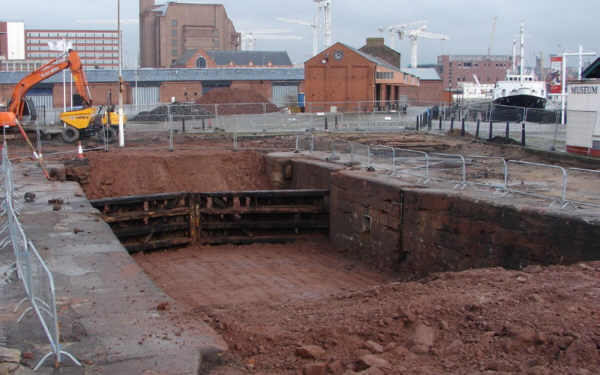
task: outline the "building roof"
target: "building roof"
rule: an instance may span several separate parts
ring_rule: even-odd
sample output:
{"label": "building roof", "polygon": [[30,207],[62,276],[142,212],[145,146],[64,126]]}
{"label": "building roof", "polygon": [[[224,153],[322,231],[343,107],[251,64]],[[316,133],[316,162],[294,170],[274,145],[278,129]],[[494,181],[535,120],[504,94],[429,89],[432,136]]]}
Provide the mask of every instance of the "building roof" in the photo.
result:
{"label": "building roof", "polygon": [[403,68],[402,71],[408,74],[413,75],[420,79],[421,80],[442,80],[435,68]]}
{"label": "building roof", "polygon": [[[255,81],[259,80],[272,81],[292,81],[297,82],[304,80],[304,68],[219,68],[209,69],[181,68],[161,69],[145,68],[137,70],[123,70],[123,79],[127,82],[135,82],[137,77],[137,82],[143,83],[154,82],[204,81]],[[118,70],[108,69],[99,69],[97,70],[88,70],[85,72],[88,83],[95,83],[118,82]],[[15,84],[30,72],[5,71],[0,71],[0,84]],[[46,83],[53,84],[62,83],[62,74],[55,75],[40,83],[42,84]]]}
{"label": "building roof", "polygon": [[[232,61],[235,66],[248,66],[250,62],[259,66],[267,66],[270,61],[273,66],[291,66],[293,65],[286,51],[264,51],[210,50],[204,50],[205,53],[214,61],[217,66],[228,66]],[[198,49],[185,51],[176,62],[176,65],[185,65],[189,59],[193,57],[198,51]]]}
{"label": "building roof", "polygon": [[582,78],[585,79],[596,79],[600,78],[600,58],[598,58],[591,64],[582,72]]}
{"label": "building roof", "polygon": [[274,65],[282,65],[291,66],[293,65],[286,51],[233,51],[213,50],[209,50],[205,52],[214,60],[217,65],[228,65],[232,60],[235,65],[248,65],[251,60],[256,65],[266,65],[270,62]]}
{"label": "building roof", "polygon": [[369,54],[349,46],[342,43],[338,43],[358,54],[370,61],[376,64],[395,71],[401,72],[401,70],[385,61]]}

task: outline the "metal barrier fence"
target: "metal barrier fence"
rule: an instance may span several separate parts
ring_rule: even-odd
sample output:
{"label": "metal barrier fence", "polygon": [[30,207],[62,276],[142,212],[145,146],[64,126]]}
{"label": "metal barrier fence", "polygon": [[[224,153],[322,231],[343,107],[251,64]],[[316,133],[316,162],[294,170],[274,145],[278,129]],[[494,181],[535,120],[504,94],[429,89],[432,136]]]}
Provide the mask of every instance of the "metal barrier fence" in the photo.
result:
{"label": "metal barrier fence", "polygon": [[23,228],[18,218],[18,212],[15,208],[15,203],[13,199],[15,194],[12,176],[12,165],[8,157],[8,149],[5,141],[2,151],[2,178],[5,189],[4,200],[1,214],[7,218],[7,223],[3,229],[3,232],[8,230],[8,236],[2,241],[3,245],[12,244],[15,261],[6,272],[6,280],[12,273],[16,272],[23,285],[27,296],[16,306],[16,313],[25,302],[29,302],[29,307],[22,312],[17,322],[21,320],[28,312],[33,311],[39,320],[52,349],[40,359],[34,368],[36,372],[45,361],[53,355],[55,356],[55,366],[62,362],[63,355],[72,360],[78,366],[82,366],[75,357],[61,348],[59,327],[53,276],[32,242],[28,240]]}
{"label": "metal barrier fence", "polygon": [[[401,175],[415,177],[421,183],[425,184],[431,181],[453,184],[453,188],[463,190],[469,187],[481,187],[488,188],[495,194],[516,194],[549,200],[551,206],[558,204],[563,208],[570,206],[583,206],[600,208],[600,195],[597,190],[597,186],[600,170],[595,170],[576,168],[565,168],[560,166],[516,160],[507,160],[502,157],[479,155],[469,155],[434,153],[380,145],[367,145],[344,140],[318,137],[312,135],[297,136],[297,152],[305,152],[311,155],[318,153],[326,159],[355,164],[362,164],[366,167],[388,172],[393,175]],[[532,169],[534,169],[537,177],[533,177]]]}

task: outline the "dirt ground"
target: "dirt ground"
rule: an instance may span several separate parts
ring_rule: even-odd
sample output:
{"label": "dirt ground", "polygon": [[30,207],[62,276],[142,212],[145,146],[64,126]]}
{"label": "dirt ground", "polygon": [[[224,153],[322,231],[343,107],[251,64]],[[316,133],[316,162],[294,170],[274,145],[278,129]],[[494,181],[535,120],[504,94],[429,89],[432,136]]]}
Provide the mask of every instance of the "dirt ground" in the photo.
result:
{"label": "dirt ground", "polygon": [[[212,374],[353,374],[573,374],[600,374],[600,262],[548,267],[532,266],[520,271],[497,268],[435,274],[417,282],[397,283],[393,275],[378,274],[351,260],[339,257],[337,250],[326,243],[313,242],[288,245],[263,245],[190,248],[136,256],[137,261],[162,289],[189,307],[192,316],[206,321],[224,337],[231,350],[226,367],[215,370]],[[178,146],[214,147],[206,150],[168,152],[163,150],[164,139],[145,138],[132,143],[144,148],[107,153],[91,152],[87,154],[91,168],[88,184],[83,187],[89,198],[94,198],[173,191],[242,190],[271,188],[269,182],[254,172],[263,168],[261,155],[253,151],[223,151],[227,139],[200,140],[180,135]],[[489,147],[471,141],[402,135],[367,137],[355,134],[350,140],[465,154],[477,153],[531,161],[545,161],[544,157],[511,147]],[[292,141],[258,139],[245,145],[292,147]]]}
{"label": "dirt ground", "polygon": [[284,374],[353,373],[362,371],[369,374],[593,374],[600,372],[600,310],[600,262],[583,263],[570,266],[529,267],[521,271],[510,271],[499,268],[435,274],[420,282],[394,283],[394,276],[378,274],[360,263],[341,257],[329,244],[316,242],[299,242],[291,245],[265,245],[202,247],[134,256],[146,273],[167,293],[190,308],[195,316],[206,321],[225,338],[231,350],[227,366],[214,374],[233,374],[239,371],[255,374]]}

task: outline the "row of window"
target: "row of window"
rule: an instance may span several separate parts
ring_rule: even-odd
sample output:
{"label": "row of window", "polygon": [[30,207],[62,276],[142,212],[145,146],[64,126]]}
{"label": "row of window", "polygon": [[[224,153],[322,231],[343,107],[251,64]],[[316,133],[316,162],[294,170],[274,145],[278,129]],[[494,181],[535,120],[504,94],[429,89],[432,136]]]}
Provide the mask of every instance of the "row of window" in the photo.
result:
{"label": "row of window", "polygon": [[[118,39],[114,39],[69,39],[68,41],[73,43],[75,45],[83,45],[88,44],[92,45],[97,44],[111,44],[118,45]],[[44,45],[51,41],[54,42],[58,39],[29,39],[26,44],[34,45],[39,44]]]}
{"label": "row of window", "polygon": [[[465,62],[462,64],[458,64],[459,69],[460,68],[476,68],[480,65],[476,62]],[[498,68],[504,68],[508,65],[505,63],[495,63],[495,67]],[[485,67],[492,67],[492,63],[490,62],[484,62],[483,65]],[[451,70],[452,68],[450,65],[449,69]]]}
{"label": "row of window", "polygon": [[394,72],[376,72],[376,79],[393,79],[394,77]]}
{"label": "row of window", "polygon": [[[114,51],[118,51],[118,46],[104,46],[106,47],[98,46],[78,46],[74,48],[79,52],[82,51],[92,51],[102,53],[106,53],[107,50],[109,52]],[[49,50],[49,46],[28,46],[26,51],[47,51]]]}
{"label": "row of window", "polygon": [[42,38],[49,37],[56,38],[54,37],[63,38],[117,38],[118,33],[116,32],[88,32],[84,33],[62,32],[27,32],[27,38]]}
{"label": "row of window", "polygon": [[[28,58],[35,59],[52,59],[56,57],[58,55],[54,52],[55,53],[35,52],[32,52],[28,53]],[[83,53],[78,55],[80,55],[80,57],[93,57],[98,58],[103,57],[118,58],[118,53],[104,53],[100,54],[96,53]]]}

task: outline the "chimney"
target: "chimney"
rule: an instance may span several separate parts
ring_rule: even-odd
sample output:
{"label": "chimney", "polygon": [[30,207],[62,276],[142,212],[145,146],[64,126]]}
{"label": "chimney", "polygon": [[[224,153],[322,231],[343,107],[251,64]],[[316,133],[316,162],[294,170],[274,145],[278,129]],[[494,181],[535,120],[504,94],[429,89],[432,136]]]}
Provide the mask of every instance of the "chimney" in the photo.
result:
{"label": "chimney", "polygon": [[384,38],[382,37],[373,37],[371,38],[367,38],[366,41],[366,46],[369,47],[383,47],[384,45]]}

